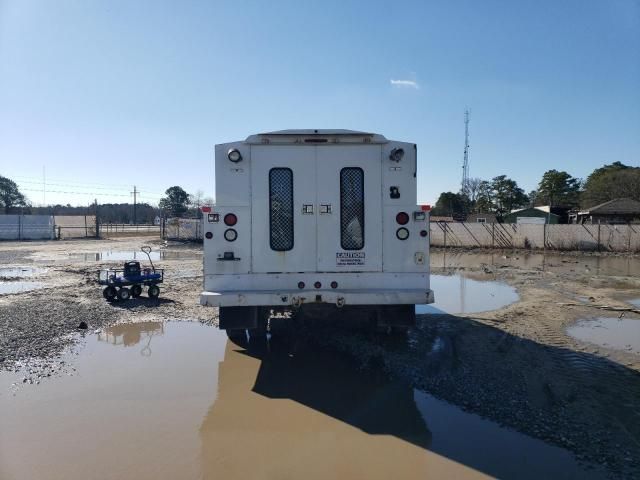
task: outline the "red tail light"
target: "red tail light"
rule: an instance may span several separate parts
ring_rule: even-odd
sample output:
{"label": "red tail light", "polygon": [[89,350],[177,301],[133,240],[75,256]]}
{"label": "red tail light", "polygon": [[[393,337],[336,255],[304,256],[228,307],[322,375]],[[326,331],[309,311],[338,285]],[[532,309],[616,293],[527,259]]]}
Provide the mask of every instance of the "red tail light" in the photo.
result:
{"label": "red tail light", "polygon": [[405,212],[399,212],[396,216],[396,220],[398,224],[403,225],[407,224],[408,223],[410,218],[408,214]]}
{"label": "red tail light", "polygon": [[237,221],[237,217],[236,215],[232,213],[229,213],[224,216],[224,223],[228,226],[232,226],[236,225]]}

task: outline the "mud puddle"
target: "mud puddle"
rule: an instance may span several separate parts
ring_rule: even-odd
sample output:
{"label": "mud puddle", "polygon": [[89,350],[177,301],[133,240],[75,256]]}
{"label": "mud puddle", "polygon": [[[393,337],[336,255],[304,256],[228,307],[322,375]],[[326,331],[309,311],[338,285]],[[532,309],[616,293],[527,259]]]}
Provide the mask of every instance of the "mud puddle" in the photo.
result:
{"label": "mud puddle", "polygon": [[596,478],[600,476],[591,471],[591,476],[585,476],[575,461],[571,453],[561,448],[549,445],[540,440],[500,426],[495,423],[472,414],[419,390],[414,390],[414,401],[431,434],[429,450],[467,465],[474,465],[476,469],[498,478]]}
{"label": "mud puddle", "polygon": [[640,319],[608,317],[600,317],[595,319],[581,320],[567,328],[567,333],[573,337],[581,341],[591,343],[605,347],[624,351],[635,354],[640,355]]}
{"label": "mud puddle", "polygon": [[462,275],[431,275],[430,280],[431,289],[434,291],[436,303],[429,305],[416,305],[417,314],[431,313],[468,314],[495,310],[520,300],[516,289],[502,282],[494,281],[480,281],[467,278]]}
{"label": "mud puddle", "polygon": [[[80,253],[69,254],[71,258],[80,259],[86,262],[97,261],[126,261],[131,260],[148,261],[149,259],[146,254],[140,251],[104,251],[102,252]],[[186,252],[164,251],[151,251],[150,256],[151,260],[176,259],[193,259],[198,258],[202,255],[193,251]]]}
{"label": "mud puddle", "polygon": [[21,281],[0,281],[0,295],[8,294],[23,293],[42,288],[46,287],[46,284],[41,282]]}
{"label": "mud puddle", "polygon": [[227,341],[225,333],[198,323],[147,322],[118,326],[88,337],[77,355],[69,354],[67,373],[35,385],[21,385],[13,373],[0,373],[0,471],[4,478],[302,478],[419,478],[432,477],[479,478],[490,476],[528,478],[585,478],[600,477],[577,463],[567,451],[500,426],[403,384],[392,381],[375,369],[364,369],[348,358],[320,348],[294,344],[284,346],[275,341],[261,349],[247,351]]}
{"label": "mud puddle", "polygon": [[21,278],[32,277],[46,272],[46,269],[42,268],[35,267],[17,266],[12,266],[10,267],[0,267],[0,279],[17,279]]}
{"label": "mud puddle", "polygon": [[533,270],[581,273],[594,275],[629,276],[640,276],[640,257],[624,255],[619,256],[590,254],[586,253],[578,255],[563,255],[555,253],[535,253],[519,252],[509,253],[501,252],[489,253],[432,251],[430,255],[430,262],[433,269],[441,268],[447,270],[461,268],[475,268],[485,265],[497,268],[512,267]]}

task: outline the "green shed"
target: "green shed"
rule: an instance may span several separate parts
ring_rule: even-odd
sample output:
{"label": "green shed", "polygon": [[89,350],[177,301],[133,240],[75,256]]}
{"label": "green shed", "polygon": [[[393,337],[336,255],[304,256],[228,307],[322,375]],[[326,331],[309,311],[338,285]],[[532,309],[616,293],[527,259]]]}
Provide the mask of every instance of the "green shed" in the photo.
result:
{"label": "green shed", "polygon": [[511,212],[503,217],[503,223],[534,224],[543,224],[547,223],[554,224],[558,224],[560,220],[560,216],[541,209],[536,207],[532,207]]}

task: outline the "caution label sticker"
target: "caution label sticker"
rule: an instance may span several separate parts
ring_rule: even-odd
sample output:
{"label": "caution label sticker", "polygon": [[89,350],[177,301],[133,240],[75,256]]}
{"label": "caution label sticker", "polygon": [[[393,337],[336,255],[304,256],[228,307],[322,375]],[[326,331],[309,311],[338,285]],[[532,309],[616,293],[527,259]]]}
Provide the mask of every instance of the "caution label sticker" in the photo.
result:
{"label": "caution label sticker", "polygon": [[365,265],[365,252],[336,252],[336,266],[360,266]]}

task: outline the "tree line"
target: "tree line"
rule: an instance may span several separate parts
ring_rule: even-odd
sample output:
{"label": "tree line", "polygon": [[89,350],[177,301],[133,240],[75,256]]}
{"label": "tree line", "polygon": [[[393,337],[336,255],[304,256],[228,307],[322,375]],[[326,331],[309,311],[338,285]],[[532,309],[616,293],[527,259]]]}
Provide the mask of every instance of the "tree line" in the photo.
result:
{"label": "tree line", "polygon": [[489,180],[471,177],[459,192],[445,192],[441,193],[432,211],[432,215],[449,216],[462,219],[471,213],[494,213],[499,219],[514,209],[547,205],[572,209],[587,208],[618,198],[629,198],[640,201],[640,167],[632,167],[619,162],[615,162],[596,169],[584,180],[574,177],[565,171],[549,170],[544,173],[536,189],[526,193],[518,185],[516,181],[504,175],[497,176]]}
{"label": "tree line", "polygon": [[165,196],[160,199],[158,206],[151,205],[147,203],[137,203],[134,210],[133,203],[116,203],[92,204],[85,206],[60,205],[34,206],[20,190],[17,184],[13,180],[0,175],[0,212],[7,214],[79,215],[98,215],[101,223],[146,224],[153,224],[157,217],[171,217],[202,218],[201,206],[213,204],[213,199],[205,196],[200,190],[193,194],[188,194],[181,186],[172,186],[165,191]]}

